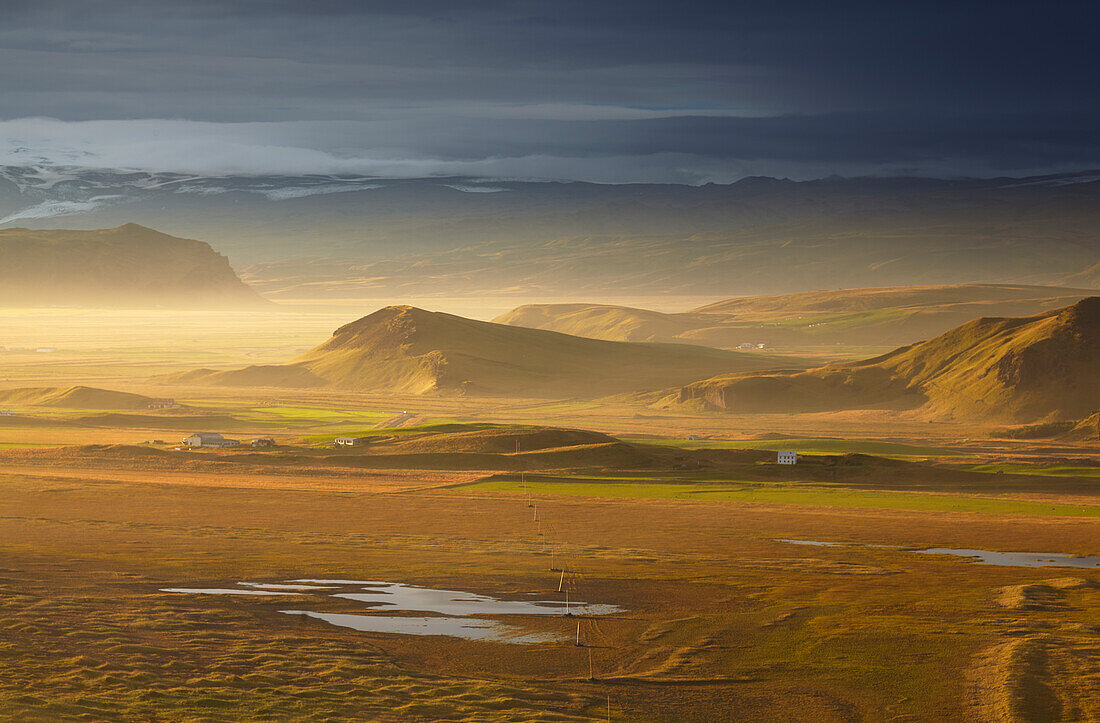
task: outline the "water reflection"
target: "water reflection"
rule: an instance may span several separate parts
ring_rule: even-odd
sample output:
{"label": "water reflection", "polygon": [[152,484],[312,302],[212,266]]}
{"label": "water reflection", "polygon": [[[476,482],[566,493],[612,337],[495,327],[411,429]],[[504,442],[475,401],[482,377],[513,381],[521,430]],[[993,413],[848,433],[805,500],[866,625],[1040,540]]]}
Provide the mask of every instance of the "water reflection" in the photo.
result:
{"label": "water reflection", "polygon": [[524,644],[558,641],[565,638],[549,633],[533,633],[495,621],[475,618],[439,617],[400,617],[319,612],[296,610],[280,610],[284,614],[305,616],[322,620],[331,624],[365,632],[390,633],[426,636],[438,635],[465,639]]}
{"label": "water reflection", "polygon": [[[950,555],[974,559],[980,564],[1022,567],[1057,567],[1100,568],[1100,556],[1074,556],[1057,553],[1041,553],[1003,552],[975,549],[937,548],[908,550],[918,554],[937,554]],[[895,546],[872,544],[826,542],[813,540],[775,539],[775,541],[791,544],[830,547],[855,547],[899,549]]]}
{"label": "water reflection", "polygon": [[257,595],[268,596],[291,595],[299,595],[303,593],[253,589],[219,588],[164,588],[159,590],[163,592],[201,594],[236,595]]}
{"label": "water reflection", "polygon": [[[317,598],[336,598],[362,603],[368,614],[326,612],[315,610],[279,610],[284,614],[305,616],[359,631],[431,636],[436,635],[506,643],[529,644],[564,640],[570,636],[544,632],[536,633],[491,619],[469,617],[476,615],[542,616],[551,615],[605,615],[620,611],[619,606],[570,600],[563,594],[560,600],[504,600],[492,596],[462,591],[430,588],[391,582],[336,579],[297,579],[281,582],[238,582],[238,588],[164,588],[163,592],[202,594],[281,596],[292,595]],[[438,614],[430,617],[391,616],[374,612],[409,611]]]}
{"label": "water reflection", "polygon": [[1054,553],[1035,553],[1001,552],[972,549],[931,548],[915,551],[921,554],[942,554],[977,559],[981,564],[1026,567],[1044,567],[1048,566],[1090,568],[1100,567],[1100,557],[1076,557]]}
{"label": "water reflection", "polygon": [[594,605],[579,601],[570,602],[567,609],[565,599],[553,601],[516,601],[502,600],[489,596],[459,591],[418,587],[397,583],[376,583],[368,592],[340,593],[333,596],[365,603],[369,609],[376,609],[428,612],[463,616],[479,614],[490,615],[560,615],[566,612],[579,615],[604,615],[616,612],[620,609],[613,605]]}

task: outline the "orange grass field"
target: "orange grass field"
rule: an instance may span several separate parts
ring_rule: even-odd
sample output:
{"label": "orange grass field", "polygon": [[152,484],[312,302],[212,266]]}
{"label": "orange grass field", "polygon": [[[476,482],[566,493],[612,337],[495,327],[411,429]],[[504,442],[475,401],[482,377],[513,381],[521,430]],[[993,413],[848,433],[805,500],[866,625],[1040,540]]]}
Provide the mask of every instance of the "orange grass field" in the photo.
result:
{"label": "orange grass field", "polygon": [[[101,365],[90,350],[36,370],[21,361],[11,376],[45,385],[92,384],[184,402],[182,411],[96,418],[103,411],[25,406],[14,410],[22,421],[0,426],[0,717],[15,720],[168,720],[775,721],[1090,720],[1100,719],[1100,568],[1009,567],[911,551],[930,547],[1100,555],[1100,479],[1094,443],[990,438],[992,427],[925,422],[885,412],[796,415],[674,414],[616,402],[418,397],[257,389],[159,387],[146,380],[171,366],[156,360],[127,371]],[[515,599],[616,604],[612,614],[487,616],[547,639],[527,644],[357,631],[280,610],[364,614],[362,604],[313,592],[282,597],[170,593],[163,588],[242,588],[240,582],[284,584],[300,578],[386,581]],[[227,437],[275,437],[274,450],[174,451],[188,426],[179,419],[225,419]],[[769,460],[786,443],[807,455],[799,466],[780,470]],[[330,440],[341,434],[369,435],[366,451],[333,451]],[[538,425],[587,429],[631,440],[540,430]],[[791,544],[782,539],[845,543],[832,547]]]}

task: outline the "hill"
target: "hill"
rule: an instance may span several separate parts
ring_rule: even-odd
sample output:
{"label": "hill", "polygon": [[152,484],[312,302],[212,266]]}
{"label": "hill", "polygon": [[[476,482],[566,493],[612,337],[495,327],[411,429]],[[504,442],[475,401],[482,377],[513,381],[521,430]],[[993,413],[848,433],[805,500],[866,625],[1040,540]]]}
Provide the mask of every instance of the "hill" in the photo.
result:
{"label": "hill", "polygon": [[1043,419],[1081,419],[1100,406],[1100,297],[1091,297],[1065,308],[1026,318],[985,318],[971,321],[928,341],[904,347],[883,356],[856,363],[835,364],[811,370],[726,375],[683,386],[675,401],[736,412],[802,412],[862,408],[919,408],[924,415],[938,419],[1028,421]]}
{"label": "hill", "polygon": [[761,354],[748,354],[687,345],[625,343],[588,339],[555,332],[514,327],[403,306],[387,307],[338,329],[329,340],[287,364],[263,366],[220,372],[203,370],[162,378],[167,382],[247,386],[325,386],[348,390],[417,394],[453,393],[493,396],[570,398],[587,397],[659,388],[730,371],[771,368],[792,363],[788,359]]}
{"label": "hill", "polygon": [[1095,286],[1100,255],[1100,187],[1096,172],[1025,178],[963,179],[897,178],[831,178],[802,182],[756,176],[728,184],[609,184],[494,181],[454,178],[391,179],[326,176],[198,176],[103,170],[2,166],[0,170],[0,226],[103,228],[133,221],[180,236],[205,239],[243,265],[240,275],[269,297],[396,298],[414,296],[500,295],[587,298],[678,294],[721,297],[838,288],[984,282]]}
{"label": "hill", "polygon": [[975,318],[998,316],[1028,316],[1064,306],[1100,292],[1094,290],[1043,286],[969,284],[961,285],[849,289],[731,299],[674,315],[636,308],[595,304],[545,304],[521,306],[493,320],[498,323],[553,330],[580,336],[621,341],[651,341],[701,344],[731,349],[745,342],[771,346],[832,344],[894,346],[925,340]]}
{"label": "hill", "polygon": [[1100,441],[1100,412],[1096,412],[1090,416],[1078,422],[1069,430],[1059,437],[1063,439],[1077,441]]}
{"label": "hill", "polygon": [[88,231],[57,230],[35,231],[23,228],[0,230],[0,305],[22,307],[68,305],[111,307],[203,307],[256,306],[268,303],[236,276],[225,257],[218,254],[206,243],[173,237],[133,223],[116,228]]}
{"label": "hill", "polygon": [[0,403],[18,406],[34,406],[85,409],[127,410],[146,409],[153,400],[142,395],[82,386],[70,387],[43,387],[0,390]]}

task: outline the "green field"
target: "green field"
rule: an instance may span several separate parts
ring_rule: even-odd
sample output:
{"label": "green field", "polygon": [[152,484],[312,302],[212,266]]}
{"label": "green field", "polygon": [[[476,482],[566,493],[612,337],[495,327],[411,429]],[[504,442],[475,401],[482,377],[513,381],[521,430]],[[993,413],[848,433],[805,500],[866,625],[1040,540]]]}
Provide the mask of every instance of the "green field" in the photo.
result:
{"label": "green field", "polygon": [[[729,480],[717,480],[711,483],[652,483],[622,482],[620,478],[585,478],[585,481],[570,482],[527,480],[526,487],[531,494],[562,495],[592,497],[619,497],[713,501],[767,504],[894,509],[995,514],[1084,517],[1100,517],[1100,506],[1043,503],[990,497],[975,497],[786,486]],[[488,480],[449,488],[470,491],[522,493],[524,488],[519,480]]]}
{"label": "green field", "polygon": [[807,454],[834,454],[861,453],[901,459],[923,458],[933,456],[957,456],[965,453],[959,451],[941,447],[911,445],[902,443],[873,440],[817,438],[800,438],[773,440],[695,440],[670,438],[666,439],[623,437],[624,442],[668,446],[686,449],[734,449],[789,450]]}
{"label": "green field", "polygon": [[1046,467],[1034,465],[1007,463],[996,463],[964,467],[970,471],[988,473],[1019,474],[1060,477],[1100,477],[1100,467],[1090,466],[1082,466],[1060,465]]}

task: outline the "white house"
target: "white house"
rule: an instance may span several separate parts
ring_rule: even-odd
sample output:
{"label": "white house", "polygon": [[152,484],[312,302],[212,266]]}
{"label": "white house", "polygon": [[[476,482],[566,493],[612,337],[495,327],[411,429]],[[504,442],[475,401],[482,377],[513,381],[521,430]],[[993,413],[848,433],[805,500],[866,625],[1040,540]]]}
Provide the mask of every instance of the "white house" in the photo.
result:
{"label": "white house", "polygon": [[251,440],[250,446],[254,448],[271,447],[275,447],[275,442],[273,438],[259,438]]}
{"label": "white house", "polygon": [[798,454],[794,451],[777,451],[777,463],[791,465],[797,464],[798,460]]}
{"label": "white house", "polygon": [[334,442],[336,446],[359,446],[366,443],[368,440],[364,437],[337,437]]}
{"label": "white house", "polygon": [[237,446],[241,443],[237,440],[228,439],[217,433],[196,433],[184,439],[184,443],[190,447],[230,447]]}

